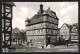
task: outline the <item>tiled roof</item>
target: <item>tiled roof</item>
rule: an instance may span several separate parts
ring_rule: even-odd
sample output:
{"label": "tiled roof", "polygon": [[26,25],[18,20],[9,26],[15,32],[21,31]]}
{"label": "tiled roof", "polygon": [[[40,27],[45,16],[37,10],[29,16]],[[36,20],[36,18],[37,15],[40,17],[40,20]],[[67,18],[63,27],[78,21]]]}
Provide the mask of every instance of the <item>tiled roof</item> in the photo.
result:
{"label": "tiled roof", "polygon": [[78,29],[78,23],[74,23],[74,24],[71,25],[74,26]]}
{"label": "tiled roof", "polygon": [[70,25],[66,23],[62,24],[64,25],[65,24],[70,30],[71,31],[73,26],[76,26],[77,30],[78,28],[78,23],[73,23],[75,24]]}
{"label": "tiled roof", "polygon": [[72,26],[73,25],[66,24],[67,26],[70,30],[71,32]]}
{"label": "tiled roof", "polygon": [[[52,16],[51,13],[52,11],[54,14],[56,13],[49,9],[47,10],[46,10],[41,14],[36,14],[31,18],[29,23],[27,25],[35,24],[36,23],[43,22],[43,15],[46,14]],[[56,18],[57,19],[58,19],[57,15]],[[28,21],[30,20],[25,20]]]}
{"label": "tiled roof", "polygon": [[70,27],[70,25],[66,23],[65,23],[61,26],[66,25],[69,29]]}
{"label": "tiled roof", "polygon": [[65,24],[69,29],[71,32],[72,27],[73,26],[66,23],[64,23],[61,27]]}
{"label": "tiled roof", "polygon": [[70,28],[70,25],[66,23],[65,23],[68,28]]}
{"label": "tiled roof", "polygon": [[4,4],[8,4],[14,6],[15,6],[14,2],[1,2]]}
{"label": "tiled roof", "polygon": [[29,23],[27,24],[29,25],[41,22],[43,21],[43,19],[42,15],[36,15],[38,14],[35,15],[31,18]]}
{"label": "tiled roof", "polygon": [[[45,14],[51,15],[49,16],[55,17],[51,14],[54,13],[55,16],[57,14],[49,8],[43,12],[43,16]],[[58,19],[57,15],[56,18],[57,19]]]}
{"label": "tiled roof", "polygon": [[20,33],[21,31],[20,32],[19,27],[18,29],[17,27],[13,29],[12,32],[13,33]]}

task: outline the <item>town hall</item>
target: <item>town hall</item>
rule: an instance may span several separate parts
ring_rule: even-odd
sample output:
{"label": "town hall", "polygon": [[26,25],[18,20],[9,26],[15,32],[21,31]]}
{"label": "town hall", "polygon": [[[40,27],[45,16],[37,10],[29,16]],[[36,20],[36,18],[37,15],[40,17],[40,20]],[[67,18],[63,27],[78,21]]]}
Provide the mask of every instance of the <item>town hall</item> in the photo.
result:
{"label": "town hall", "polygon": [[43,4],[40,4],[40,9],[37,14],[36,14],[31,18],[29,19],[28,17],[25,21],[26,30],[27,42],[31,44],[31,46],[35,46],[38,47],[42,46],[47,47],[49,43],[50,44],[53,44],[54,43],[56,38],[57,38],[58,34],[58,22],[59,20],[55,12],[50,9],[50,6],[47,10],[43,10]]}

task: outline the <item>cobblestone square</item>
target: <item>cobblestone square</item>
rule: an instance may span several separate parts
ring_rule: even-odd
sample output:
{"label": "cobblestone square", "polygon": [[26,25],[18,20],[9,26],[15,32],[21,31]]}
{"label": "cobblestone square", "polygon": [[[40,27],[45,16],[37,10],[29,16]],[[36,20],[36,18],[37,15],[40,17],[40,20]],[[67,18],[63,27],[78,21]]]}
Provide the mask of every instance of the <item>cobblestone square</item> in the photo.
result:
{"label": "cobblestone square", "polygon": [[[66,45],[54,46],[49,47],[51,48],[44,49],[35,47],[25,46],[27,45],[24,46],[14,45],[12,46],[16,47],[16,50],[12,50],[12,53],[13,52],[78,52],[78,46],[69,46],[67,47]],[[11,50],[9,51],[10,53],[11,51]]]}

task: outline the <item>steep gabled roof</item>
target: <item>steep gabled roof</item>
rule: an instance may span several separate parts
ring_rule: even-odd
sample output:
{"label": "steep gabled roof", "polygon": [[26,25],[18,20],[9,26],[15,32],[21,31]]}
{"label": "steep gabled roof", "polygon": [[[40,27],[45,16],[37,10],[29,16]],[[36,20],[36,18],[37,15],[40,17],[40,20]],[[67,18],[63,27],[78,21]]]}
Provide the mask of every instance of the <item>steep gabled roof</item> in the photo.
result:
{"label": "steep gabled roof", "polygon": [[64,23],[61,27],[61,29],[63,25],[66,25],[69,29],[70,27],[70,25],[66,23]]}
{"label": "steep gabled roof", "polygon": [[21,31],[20,32],[19,27],[18,29],[17,27],[13,29],[12,32],[13,33],[20,33]]}
{"label": "steep gabled roof", "polygon": [[60,30],[64,24],[65,25],[69,28],[70,32],[72,28],[72,27],[73,26],[66,23],[65,23],[61,26]]}
{"label": "steep gabled roof", "polygon": [[57,16],[56,15],[56,13],[49,8],[43,12],[43,15],[48,14],[49,16],[54,17],[52,14],[53,12],[55,16],[57,17],[55,18],[59,20]]}
{"label": "steep gabled roof", "polygon": [[[48,10],[43,11],[43,13],[41,14],[36,14],[30,19],[25,21],[31,21],[27,23],[29,24],[26,25],[31,25],[36,23],[43,22],[43,15],[48,14],[46,15],[52,16],[52,14],[53,12],[56,17],[57,20],[59,18],[57,17],[55,12],[51,10],[50,9],[49,7]],[[40,13],[40,12],[39,11],[39,13]]]}
{"label": "steep gabled roof", "polygon": [[[69,29],[71,31],[74,25],[78,30],[78,23],[73,23],[75,24],[70,25],[66,23],[64,23],[61,27],[65,24]],[[61,29],[61,28],[60,27],[60,29]]]}
{"label": "steep gabled roof", "polygon": [[70,25],[66,23],[65,23],[68,28],[70,28]]}
{"label": "steep gabled roof", "polygon": [[38,14],[35,15],[31,18],[29,23],[27,24],[29,25],[41,22],[43,21],[43,19],[42,15],[36,15]]}

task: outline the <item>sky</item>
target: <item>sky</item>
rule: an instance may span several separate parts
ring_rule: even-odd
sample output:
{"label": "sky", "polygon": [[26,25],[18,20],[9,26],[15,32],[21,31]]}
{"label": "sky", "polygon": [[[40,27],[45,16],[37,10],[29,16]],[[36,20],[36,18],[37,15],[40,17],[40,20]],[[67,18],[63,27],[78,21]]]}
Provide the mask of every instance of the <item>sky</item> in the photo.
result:
{"label": "sky", "polygon": [[[59,23],[58,27],[60,28],[64,23],[70,24],[70,25],[74,23],[78,23],[78,2],[42,2],[43,6],[43,9],[46,10],[50,7],[50,9],[54,11],[55,13],[56,11],[56,14],[59,19]],[[13,18],[12,23],[13,27],[12,25],[13,28],[18,27],[20,29],[25,29],[26,28],[25,25],[25,21],[28,17],[30,19],[32,17],[36,14],[37,14],[38,10],[39,12],[41,2],[14,2],[16,6],[16,8],[14,5],[13,10]]]}

